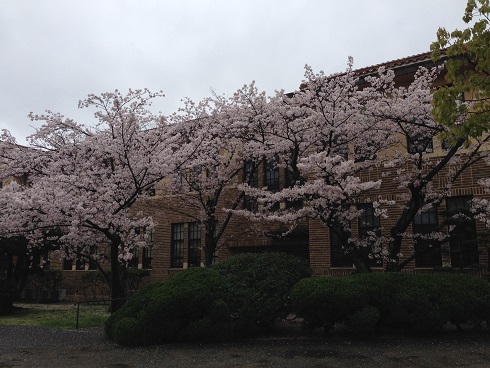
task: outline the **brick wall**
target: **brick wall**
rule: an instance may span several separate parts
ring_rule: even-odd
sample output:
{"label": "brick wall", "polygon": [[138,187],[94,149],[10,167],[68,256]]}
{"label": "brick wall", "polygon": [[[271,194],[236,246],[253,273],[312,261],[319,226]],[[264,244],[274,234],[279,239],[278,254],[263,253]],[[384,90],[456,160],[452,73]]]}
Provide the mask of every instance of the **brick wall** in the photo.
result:
{"label": "brick wall", "polygon": [[[254,222],[237,216],[233,216],[223,238],[228,240],[218,249],[218,259],[223,260],[234,254],[267,250],[278,250],[301,254],[308,253],[311,266],[315,275],[349,275],[355,270],[351,267],[332,267],[331,260],[329,230],[317,220],[312,220],[302,225],[304,232],[294,239],[273,239],[263,234],[264,231],[285,230],[284,225],[276,223]],[[193,212],[192,208],[179,201],[177,197],[163,197],[157,192],[156,196],[148,198],[136,204],[134,210],[144,212],[153,216],[157,224],[154,231],[153,241],[154,243],[151,275],[144,283],[164,280],[181,269],[171,268],[171,226],[175,223],[184,223],[184,259],[187,259],[188,241],[188,223],[196,221],[192,217],[183,214]],[[490,167],[482,162],[469,168],[451,189],[451,196],[468,195],[490,197],[476,182],[481,178],[490,176]],[[396,169],[372,168],[360,175],[365,180],[373,180],[383,176],[383,181],[380,189],[372,193],[373,198],[396,199],[403,193],[392,179],[396,176]],[[63,271],[63,286],[70,295],[78,288],[80,278],[84,273],[94,271]],[[389,218],[380,220],[383,231],[387,234],[402,210],[399,204],[388,208]],[[228,205],[237,194],[236,187],[230,185],[217,208],[221,209]],[[488,269],[488,251],[486,245],[479,244],[479,263],[481,269]],[[412,254],[414,250],[412,239],[404,239],[402,247],[402,261]],[[446,246],[442,248],[443,265],[450,263],[449,248]],[[405,272],[427,272],[423,269],[415,269],[415,262],[411,261],[407,266]],[[444,183],[445,177],[443,171],[433,182],[439,184]],[[219,209],[218,222],[225,217],[225,213]],[[52,268],[61,268],[60,263],[52,262]],[[478,222],[478,231],[484,231],[482,224]],[[443,201],[438,211],[444,211],[445,205]],[[357,233],[357,226],[353,224],[353,235]],[[204,230],[202,234],[201,244],[204,244]],[[204,263],[204,252],[200,253]],[[179,208],[179,213],[172,209]]]}

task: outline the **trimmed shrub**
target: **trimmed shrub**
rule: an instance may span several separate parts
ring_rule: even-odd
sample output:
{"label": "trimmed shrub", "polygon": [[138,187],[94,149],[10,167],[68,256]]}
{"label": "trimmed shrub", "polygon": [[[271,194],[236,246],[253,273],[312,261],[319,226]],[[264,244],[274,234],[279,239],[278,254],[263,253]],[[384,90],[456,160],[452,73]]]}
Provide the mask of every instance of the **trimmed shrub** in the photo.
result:
{"label": "trimmed shrub", "polygon": [[224,299],[230,310],[231,314],[245,326],[252,327],[256,326],[268,330],[274,327],[275,321],[278,317],[288,315],[290,308],[290,293],[293,286],[301,279],[310,276],[310,270],[306,261],[284,253],[249,253],[236,256],[212,266],[222,275],[223,281],[221,287]]}
{"label": "trimmed shrub", "polygon": [[469,321],[490,321],[490,283],[486,280],[477,277],[461,274],[453,274],[455,275],[438,276],[438,287],[444,291],[442,298],[442,305],[450,321],[458,326]]}
{"label": "trimmed shrub", "polygon": [[227,322],[230,318],[230,313],[229,309],[227,305],[223,300],[219,299],[214,301],[213,302],[209,307],[207,313],[208,316],[210,320],[216,323],[223,322]]}
{"label": "trimmed shrub", "polygon": [[353,313],[348,317],[346,322],[346,326],[349,331],[358,335],[363,335],[373,333],[376,329],[380,320],[380,314],[379,310],[375,307],[369,305],[364,307],[360,310]]}
{"label": "trimmed shrub", "polygon": [[349,330],[356,333],[366,333],[382,327],[392,330],[401,330],[418,333],[429,333],[442,330],[448,321],[459,326],[464,323],[476,321],[488,321],[490,317],[490,285],[486,280],[463,274],[446,276],[371,273],[342,278],[320,277],[303,280],[296,285],[292,293],[293,307],[296,312],[305,319],[306,324],[315,327],[324,327],[327,331],[336,323],[345,323]]}
{"label": "trimmed shrub", "polygon": [[134,318],[124,317],[115,324],[114,329],[113,337],[116,342],[122,344],[127,344],[131,342],[134,338],[135,333],[139,331],[139,325],[138,321]]}
{"label": "trimmed shrub", "polygon": [[442,291],[438,285],[438,278],[430,275],[401,275],[401,277],[393,278],[396,283],[396,290],[391,301],[390,312],[389,318],[385,319],[384,323],[392,329],[400,329],[420,333],[426,333],[440,331],[448,320],[448,316],[441,307],[442,299]]}
{"label": "trimmed shrub", "polygon": [[[137,293],[119,310],[110,317],[106,324],[106,333],[114,340],[122,344],[132,345],[160,343],[181,340],[180,334],[185,334],[185,329],[190,325],[206,317],[207,310],[219,297],[220,276],[218,272],[212,269],[192,268],[180,272],[165,282],[150,284]],[[126,335],[126,331],[131,327],[132,333]],[[193,335],[198,336],[197,332]]]}
{"label": "trimmed shrub", "polygon": [[109,318],[105,326],[107,335],[120,344],[132,345],[151,344],[178,341],[204,340],[213,341],[246,336],[262,332],[272,327],[277,316],[288,312],[290,291],[293,285],[301,279],[309,275],[309,269],[304,261],[284,254],[246,254],[231,258],[211,268],[192,268],[184,270],[163,282],[149,285],[136,294],[118,311]]}
{"label": "trimmed shrub", "polygon": [[327,333],[337,323],[341,323],[346,321],[350,315],[360,310],[367,305],[368,295],[357,280],[353,278],[321,277],[302,279],[293,289],[292,293],[293,309],[297,314],[304,318],[306,326],[314,328],[323,327]]}

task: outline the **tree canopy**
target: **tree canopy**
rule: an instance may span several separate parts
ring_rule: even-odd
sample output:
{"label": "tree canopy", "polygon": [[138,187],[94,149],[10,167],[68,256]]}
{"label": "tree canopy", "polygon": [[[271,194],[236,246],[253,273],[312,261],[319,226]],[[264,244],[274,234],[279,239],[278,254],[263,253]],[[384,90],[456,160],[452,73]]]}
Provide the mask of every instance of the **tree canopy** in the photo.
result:
{"label": "tree canopy", "polygon": [[[188,100],[179,113],[163,116],[149,112],[151,101],[164,95],[146,90],[130,90],[125,96],[118,91],[90,96],[79,104],[83,108],[95,108],[96,126],[85,126],[54,112],[29,117],[45,122],[30,139],[31,147],[17,146],[7,132],[3,132],[0,147],[2,166],[0,179],[11,183],[0,190],[0,237],[24,236],[30,247],[42,246],[43,240],[56,240],[61,253],[67,255],[80,254],[90,259],[108,258],[112,269],[112,298],[124,298],[118,278],[121,265],[131,259],[136,248],[145,246],[155,223],[150,214],[136,211],[133,205],[159,183],[163,195],[171,195],[184,205],[172,210],[184,213],[205,227],[205,264],[209,265],[217,248],[222,245],[231,216],[240,215],[256,221],[269,220],[287,224],[285,234],[304,220],[316,220],[329,229],[359,271],[369,271],[373,264],[384,262],[388,270],[398,271],[415,258],[415,253],[401,255],[403,239],[418,237],[410,231],[414,219],[442,203],[451,193],[452,187],[472,164],[488,159],[489,124],[489,2],[470,0],[464,18],[469,28],[451,33],[441,28],[432,47],[434,61],[443,58],[444,65],[418,69],[409,84],[398,84],[394,70],[381,68],[375,73],[361,75],[353,69],[352,58],[345,72],[329,76],[305,67],[305,79],[299,90],[292,93],[278,91],[271,97],[259,91],[253,83],[244,86],[230,97],[216,96],[197,102]],[[423,235],[435,244],[447,241],[448,233],[437,232]],[[488,202],[474,201],[483,219],[490,210]],[[92,253],[93,245],[108,244],[109,254]],[[232,187],[237,197],[223,203],[222,194]],[[381,226],[380,219],[390,217],[390,227]],[[490,181],[483,179],[479,183],[490,188]],[[364,230],[353,231],[354,221]],[[12,181],[13,177],[24,180],[22,184]],[[188,190],[182,190],[180,184],[184,181]],[[256,179],[260,170],[264,180]],[[219,211],[226,214],[217,221]]]}
{"label": "tree canopy", "polygon": [[[488,0],[469,0],[462,20],[468,25],[465,29],[460,30],[448,31],[444,28],[440,28],[437,33],[437,40],[431,46],[434,61],[440,59],[444,54],[447,58],[446,65],[447,74],[446,75],[447,85],[437,90],[434,94],[434,115],[437,121],[450,128],[447,138],[455,140],[459,137],[478,137],[489,129],[490,125],[490,37],[489,23],[490,7]],[[459,118],[463,113],[466,117],[463,125]]]}
{"label": "tree canopy", "polygon": [[[31,247],[40,246],[46,234],[54,229],[50,236],[57,239],[61,254],[71,258],[77,255],[97,261],[105,258],[111,262],[111,286],[113,300],[125,297],[119,278],[120,262],[132,259],[133,249],[147,244],[145,238],[154,226],[153,218],[131,211],[132,206],[150,187],[168,174],[169,163],[166,158],[172,150],[170,129],[162,117],[151,114],[147,108],[153,99],[164,96],[161,92],[153,93],[147,90],[130,90],[126,96],[117,91],[99,96],[89,95],[87,99],[80,102],[80,107],[95,107],[98,123],[93,127],[88,127],[49,111],[44,115],[30,115],[32,120],[40,120],[45,122],[30,139],[31,147],[18,146],[10,142],[2,142],[1,155],[4,166],[2,172],[3,181],[15,177],[26,178],[22,185],[14,181],[2,189],[0,197],[1,219],[1,236],[23,235],[28,241]],[[105,253],[102,246],[98,252],[93,252],[94,246],[107,243],[109,250]]]}

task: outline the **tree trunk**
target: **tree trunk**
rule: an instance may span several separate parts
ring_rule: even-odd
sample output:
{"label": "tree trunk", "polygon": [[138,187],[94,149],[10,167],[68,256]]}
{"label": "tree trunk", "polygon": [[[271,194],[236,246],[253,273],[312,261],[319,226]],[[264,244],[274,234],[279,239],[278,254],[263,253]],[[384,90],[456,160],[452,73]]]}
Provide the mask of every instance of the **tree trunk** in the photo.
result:
{"label": "tree trunk", "polygon": [[[209,209],[207,213],[207,219],[204,223],[205,229],[205,240],[204,249],[205,267],[212,266],[214,257],[217,247],[219,235],[217,237],[217,223],[214,211],[216,207],[212,202],[207,204]],[[215,204],[217,201],[217,197],[215,197]]]}
{"label": "tree trunk", "polygon": [[212,265],[214,256],[216,249],[217,244],[216,239],[214,235],[214,231],[212,232],[207,230],[206,228],[205,241],[204,252],[205,264],[204,262],[205,267],[208,267]]}
{"label": "tree trunk", "polygon": [[210,248],[206,247],[205,250],[205,267],[208,267],[212,265],[213,261],[214,251],[209,251]]}
{"label": "tree trunk", "polygon": [[113,313],[115,312],[123,306],[126,300],[126,295],[125,290],[122,284],[121,275],[121,266],[118,258],[120,241],[113,241],[110,248],[111,260],[111,295],[110,312]]}
{"label": "tree trunk", "polygon": [[[446,167],[459,148],[462,147],[467,138],[458,138],[458,140],[441,160],[424,176],[419,178],[419,182],[417,186],[412,183],[408,184],[411,198],[405,206],[401,215],[395,226],[392,228],[390,233],[393,240],[390,245],[389,256],[390,261],[386,267],[386,272],[399,272],[405,265],[400,267],[399,256],[403,238],[400,234],[404,233],[410,225],[418,211],[424,203],[426,198],[425,193],[428,184],[431,183],[438,173]],[[454,182],[462,173],[465,168],[469,167],[472,163],[471,159],[476,153],[476,151],[470,154],[470,158],[462,165],[450,179],[450,182]],[[422,160],[418,165],[418,170],[422,170]]]}
{"label": "tree trunk", "polygon": [[399,258],[398,254],[399,254],[401,249],[402,237],[398,235],[394,235],[393,240],[390,245],[389,260],[386,266],[385,271],[388,272],[400,272],[403,267],[400,267]]}
{"label": "tree trunk", "polygon": [[352,258],[353,263],[356,269],[356,273],[367,273],[372,272],[372,271],[369,265],[363,258],[360,253],[358,248],[354,246],[350,246],[348,249],[350,254]]}
{"label": "tree trunk", "polygon": [[16,262],[14,270],[14,278],[16,282],[17,287],[16,288],[16,297],[19,298],[27,283],[28,275],[29,277],[30,271],[31,261],[29,256],[28,258],[25,254],[21,256],[19,255]]}
{"label": "tree trunk", "polygon": [[11,253],[7,253],[6,259],[7,269],[6,274],[7,272],[6,278],[9,280],[13,280],[14,278],[14,263],[13,256]]}
{"label": "tree trunk", "polygon": [[416,187],[410,186],[411,198],[406,205],[396,224],[392,228],[390,232],[391,238],[393,239],[390,244],[389,255],[388,254],[389,260],[384,271],[388,272],[397,272],[401,271],[399,260],[399,255],[401,251],[403,237],[399,235],[404,233],[410,225],[418,211],[424,202],[425,196],[422,191],[423,187]]}

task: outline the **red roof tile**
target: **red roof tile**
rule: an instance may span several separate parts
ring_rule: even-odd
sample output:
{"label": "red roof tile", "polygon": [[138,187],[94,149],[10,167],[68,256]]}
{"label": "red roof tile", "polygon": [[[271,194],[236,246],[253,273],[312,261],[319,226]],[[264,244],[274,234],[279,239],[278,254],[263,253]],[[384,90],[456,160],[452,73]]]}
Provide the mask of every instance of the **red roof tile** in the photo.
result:
{"label": "red roof tile", "polygon": [[368,74],[376,72],[380,67],[384,67],[387,69],[391,69],[399,67],[406,66],[410,64],[417,64],[422,62],[431,60],[431,52],[426,52],[424,53],[416,54],[414,55],[377,64],[359,69],[355,70],[354,69],[354,73],[359,75]]}

